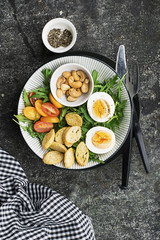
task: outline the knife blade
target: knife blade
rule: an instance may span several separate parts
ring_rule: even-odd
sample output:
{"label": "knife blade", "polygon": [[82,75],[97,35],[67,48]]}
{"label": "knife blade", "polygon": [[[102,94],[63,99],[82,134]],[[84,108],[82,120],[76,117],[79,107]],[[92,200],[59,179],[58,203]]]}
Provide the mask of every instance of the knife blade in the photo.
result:
{"label": "knife blade", "polygon": [[[124,45],[120,45],[118,49],[116,63],[115,70],[118,74],[121,79],[123,76],[127,71],[126,55],[125,54],[125,47]],[[125,83],[125,80],[124,81]]]}
{"label": "knife blade", "polygon": [[[122,154],[122,160],[123,158],[122,165],[122,183],[121,187],[122,189],[126,189],[128,185],[130,169],[131,155],[132,144],[133,138],[133,127],[132,123],[133,117],[133,112],[131,112],[131,126],[129,134],[125,143],[123,147]],[[120,45],[118,49],[116,61],[116,65],[115,70],[118,74],[121,79],[125,73],[126,75],[127,69],[126,57],[125,52],[125,47],[124,45]],[[124,84],[126,81],[126,77],[124,80]]]}

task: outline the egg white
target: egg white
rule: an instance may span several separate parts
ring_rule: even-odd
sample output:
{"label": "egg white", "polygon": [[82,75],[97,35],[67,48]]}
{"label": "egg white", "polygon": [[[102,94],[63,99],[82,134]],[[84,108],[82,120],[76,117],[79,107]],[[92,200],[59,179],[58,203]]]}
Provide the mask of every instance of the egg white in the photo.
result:
{"label": "egg white", "polygon": [[[88,149],[92,152],[98,154],[103,154],[109,152],[114,146],[116,141],[115,139],[115,135],[113,131],[107,128],[99,126],[95,127],[94,127],[89,130],[86,135],[86,144]],[[92,139],[94,135],[97,131],[101,131],[109,133],[112,137],[111,143],[110,147],[103,149],[97,148],[97,147],[93,145],[92,140]]]}
{"label": "egg white", "polygon": [[[94,121],[99,122],[105,122],[109,120],[113,115],[115,110],[115,105],[113,100],[111,96],[108,94],[104,92],[95,92],[97,93],[93,93],[88,100],[87,105],[88,112],[90,116]],[[108,103],[110,109],[110,113],[104,118],[98,118],[94,115],[93,110],[93,105],[98,99],[102,99],[107,102],[107,105]]]}

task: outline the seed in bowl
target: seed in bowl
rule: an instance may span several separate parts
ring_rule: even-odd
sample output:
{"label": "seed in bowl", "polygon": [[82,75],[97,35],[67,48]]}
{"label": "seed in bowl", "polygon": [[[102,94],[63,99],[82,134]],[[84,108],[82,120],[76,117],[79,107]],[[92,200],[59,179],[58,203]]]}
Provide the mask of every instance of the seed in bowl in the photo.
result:
{"label": "seed in bowl", "polygon": [[55,28],[51,30],[50,31],[48,35],[48,41],[51,46],[55,48],[62,47],[60,46],[66,47],[71,43],[72,39],[72,35],[70,31],[66,29],[63,31],[60,29],[55,29]]}
{"label": "seed in bowl", "polygon": [[66,71],[61,74],[63,75],[59,77],[56,84],[57,88],[57,92],[56,93],[58,98],[62,98],[65,93],[65,95],[68,101],[75,101],[83,94],[87,93],[89,89],[89,80],[86,76],[85,72],[81,70],[76,71],[74,70],[70,72],[68,72]]}

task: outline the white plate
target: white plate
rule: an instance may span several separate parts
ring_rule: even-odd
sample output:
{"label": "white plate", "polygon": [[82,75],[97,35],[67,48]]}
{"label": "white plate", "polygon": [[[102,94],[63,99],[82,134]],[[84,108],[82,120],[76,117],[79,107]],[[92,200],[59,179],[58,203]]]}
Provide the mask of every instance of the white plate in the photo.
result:
{"label": "white plate", "polygon": [[[98,79],[102,81],[109,78],[114,76],[115,72],[108,66],[100,61],[97,60],[89,57],[79,56],[66,56],[68,57],[64,57],[53,60],[39,68],[29,79],[25,85],[24,88],[27,92],[33,90],[41,85],[42,85],[44,78],[42,73],[40,72],[44,69],[49,68],[53,71],[55,70],[62,65],[68,63],[75,63],[83,65],[85,67],[92,73],[93,69],[97,71],[99,75]],[[116,143],[112,150],[110,152],[103,154],[99,155],[99,158],[103,161],[104,161],[110,158],[120,149],[126,138],[130,126],[131,114],[131,106],[130,101],[127,90],[126,90],[125,86],[123,86],[122,91],[122,100],[127,100],[127,102],[126,106],[124,110],[124,117],[121,122],[120,127],[121,128],[116,128],[115,133]],[[42,149],[41,145],[38,139],[34,138],[31,137],[28,132],[24,131],[20,128],[23,136],[26,142],[36,155],[38,155],[42,160],[44,153],[45,155],[46,151]],[[95,166],[99,165],[99,163],[91,161],[84,167],[80,166],[76,163],[75,162],[71,169],[86,169]],[[18,114],[22,113],[23,110],[25,106],[24,105],[23,96],[22,98],[23,89],[19,99],[18,108]],[[62,162],[56,165],[56,166],[61,168],[65,168]]]}

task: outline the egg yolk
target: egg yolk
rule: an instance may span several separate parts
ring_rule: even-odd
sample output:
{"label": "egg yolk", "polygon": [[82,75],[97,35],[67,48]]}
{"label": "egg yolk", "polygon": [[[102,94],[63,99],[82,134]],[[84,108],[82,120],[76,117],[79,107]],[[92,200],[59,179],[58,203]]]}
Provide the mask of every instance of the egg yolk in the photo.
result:
{"label": "egg yolk", "polygon": [[108,105],[107,102],[106,103],[103,99],[99,99],[95,101],[92,108],[93,110],[94,115],[98,118],[102,118],[101,119],[106,117],[109,113],[110,110]]}
{"label": "egg yolk", "polygon": [[111,133],[110,135],[109,133],[102,131],[97,131],[92,138],[92,142],[95,147],[103,149],[106,148],[110,147],[112,139]]}

